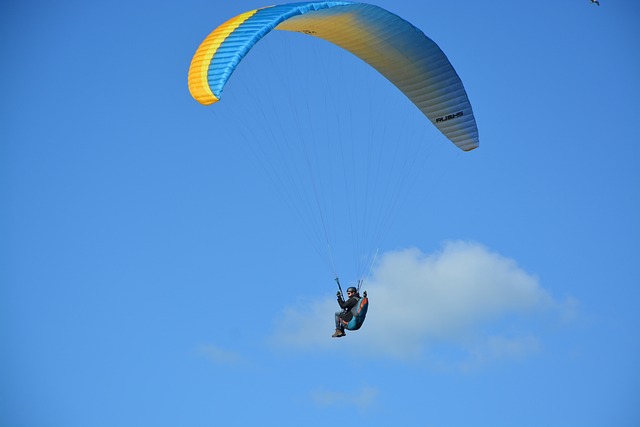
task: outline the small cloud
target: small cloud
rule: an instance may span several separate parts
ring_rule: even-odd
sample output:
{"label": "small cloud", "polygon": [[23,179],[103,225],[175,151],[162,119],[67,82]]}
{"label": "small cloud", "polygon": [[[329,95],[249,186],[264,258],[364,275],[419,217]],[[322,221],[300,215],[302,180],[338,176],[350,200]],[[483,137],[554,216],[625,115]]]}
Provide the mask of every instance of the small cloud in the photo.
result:
{"label": "small cloud", "polygon": [[244,360],[240,354],[232,351],[226,350],[211,344],[207,344],[209,345],[204,345],[199,348],[198,354],[204,357],[215,364],[220,365],[235,365],[240,363]]}
{"label": "small cloud", "polygon": [[358,390],[349,393],[342,391],[330,391],[323,389],[317,390],[312,393],[312,400],[317,406],[324,407],[335,405],[342,405],[347,401],[350,405],[362,410],[365,410],[371,407],[376,403],[379,393],[378,389],[369,386],[365,386]]}
{"label": "small cloud", "polygon": [[539,339],[534,336],[528,335],[523,337],[509,338],[502,336],[497,336],[489,337],[479,342],[477,346],[471,349],[469,357],[458,363],[457,368],[463,371],[471,371],[489,363],[499,360],[512,359],[521,359],[539,351],[540,347]]}
{"label": "small cloud", "polygon": [[[414,248],[385,253],[373,270],[372,278],[366,284],[370,299],[370,310],[364,328],[340,340],[340,348],[373,355],[409,360],[421,359],[427,350],[435,351],[441,344],[462,349],[467,356],[467,366],[479,366],[491,360],[521,358],[540,350],[540,341],[529,332],[541,318],[552,318],[559,322],[572,320],[576,316],[578,303],[574,298],[559,303],[540,284],[538,278],[522,269],[515,261],[490,250],[478,243],[457,241],[446,243],[441,250],[431,254],[425,254]],[[277,345],[309,349],[329,349],[337,347],[329,337],[333,324],[333,314],[338,308],[334,300],[327,299],[305,304],[306,309],[288,308],[277,322],[278,332],[273,338]]]}

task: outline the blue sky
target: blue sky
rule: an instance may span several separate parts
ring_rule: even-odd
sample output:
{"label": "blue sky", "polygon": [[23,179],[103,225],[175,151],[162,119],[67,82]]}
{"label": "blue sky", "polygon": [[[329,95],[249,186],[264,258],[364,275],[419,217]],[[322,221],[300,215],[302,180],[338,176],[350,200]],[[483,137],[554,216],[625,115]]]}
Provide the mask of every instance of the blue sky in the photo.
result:
{"label": "blue sky", "polygon": [[[232,77],[219,104],[205,108],[192,99],[186,86],[190,58],[206,35],[230,17],[265,4],[256,1],[186,2],[12,3],[2,5],[0,35],[4,60],[1,75],[0,180],[0,420],[6,426],[319,426],[359,420],[371,426],[635,426],[640,424],[639,254],[640,223],[637,119],[640,90],[640,7],[633,1],[601,2],[600,8],[585,0],[560,2],[461,1],[457,2],[373,1],[410,21],[440,45],[464,81],[480,130],[480,149],[463,154],[412,110],[387,82],[350,57],[300,34],[274,34],[260,43]],[[282,195],[292,188],[272,182],[284,177],[276,161],[261,162],[260,146],[321,137],[343,141],[406,141],[419,159],[379,241],[368,250],[379,251],[365,283],[372,303],[365,328],[339,340],[331,339],[335,288],[332,272],[313,235],[318,226],[310,214],[298,214],[299,197]],[[349,224],[352,211],[328,193],[335,244],[333,260],[345,284],[357,280]],[[381,181],[366,212],[382,210],[396,170],[381,167]],[[293,118],[290,107],[323,119]]]}

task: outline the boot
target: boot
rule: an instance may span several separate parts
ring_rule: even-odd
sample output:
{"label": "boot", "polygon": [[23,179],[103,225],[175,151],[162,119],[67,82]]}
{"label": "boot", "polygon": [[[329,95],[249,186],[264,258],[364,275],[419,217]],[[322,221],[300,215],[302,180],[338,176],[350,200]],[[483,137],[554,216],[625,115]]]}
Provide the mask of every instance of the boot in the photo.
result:
{"label": "boot", "polygon": [[332,336],[333,337],[342,337],[346,335],[346,333],[341,329],[336,329],[336,330]]}

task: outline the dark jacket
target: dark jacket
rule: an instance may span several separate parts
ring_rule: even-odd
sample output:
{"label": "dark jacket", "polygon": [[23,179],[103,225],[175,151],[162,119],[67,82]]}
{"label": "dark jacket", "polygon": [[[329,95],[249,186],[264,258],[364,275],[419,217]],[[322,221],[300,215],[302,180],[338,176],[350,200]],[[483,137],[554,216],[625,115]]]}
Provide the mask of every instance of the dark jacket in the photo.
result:
{"label": "dark jacket", "polygon": [[348,322],[353,318],[353,314],[352,309],[358,304],[359,300],[358,296],[353,296],[349,298],[345,301],[340,295],[337,299],[338,303],[343,311],[339,317]]}

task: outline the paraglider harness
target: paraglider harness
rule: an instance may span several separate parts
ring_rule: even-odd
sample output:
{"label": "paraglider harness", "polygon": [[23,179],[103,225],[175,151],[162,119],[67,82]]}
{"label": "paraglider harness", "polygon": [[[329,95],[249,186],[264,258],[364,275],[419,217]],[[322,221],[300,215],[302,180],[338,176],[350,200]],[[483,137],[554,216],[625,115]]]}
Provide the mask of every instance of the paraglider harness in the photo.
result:
{"label": "paraglider harness", "polygon": [[[355,306],[350,310],[353,315],[352,319],[348,322],[341,320],[343,324],[345,329],[350,330],[356,330],[360,329],[365,320],[368,309],[368,303],[369,303],[366,290],[364,291],[362,297],[355,297],[359,300]],[[363,281],[359,279],[356,294],[359,296],[359,292]],[[338,278],[335,279],[339,289],[341,296],[343,292]]]}

